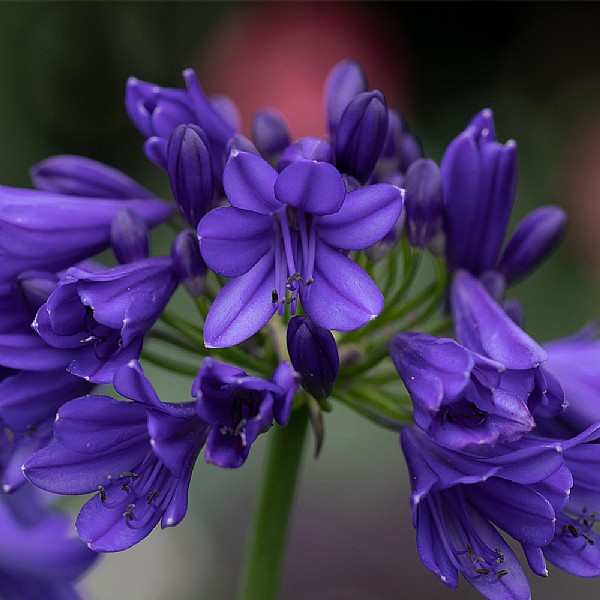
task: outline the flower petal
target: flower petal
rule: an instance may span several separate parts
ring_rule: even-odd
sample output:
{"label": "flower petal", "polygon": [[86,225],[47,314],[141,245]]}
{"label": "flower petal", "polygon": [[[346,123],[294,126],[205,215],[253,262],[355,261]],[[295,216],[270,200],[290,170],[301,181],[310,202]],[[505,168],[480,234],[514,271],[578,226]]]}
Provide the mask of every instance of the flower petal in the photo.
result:
{"label": "flower petal", "polygon": [[286,167],[279,176],[275,184],[275,194],[278,201],[315,215],[326,215],[339,212],[345,197],[345,187],[342,177],[335,167],[329,163],[301,160]]}
{"label": "flower petal", "polygon": [[382,310],[384,301],[383,296],[367,273],[347,257],[334,250],[321,241],[317,241],[314,280],[310,285],[310,293],[307,298],[303,286],[300,290],[302,304],[307,314],[316,324],[329,330],[347,331],[358,329],[377,316]]}
{"label": "flower petal", "polygon": [[257,262],[255,266],[246,273],[227,282],[215,300],[210,309],[204,326],[204,338],[206,347],[226,347],[238,344],[250,337],[269,321],[277,308],[272,301],[272,291],[275,287],[274,274],[274,252],[270,251]]}
{"label": "flower petal", "polygon": [[358,250],[368,248],[383,238],[397,222],[403,207],[403,190],[388,184],[376,184],[348,193],[342,206],[338,212],[322,216],[318,222],[318,233],[320,238],[330,246],[347,250]]}
{"label": "flower petal", "polygon": [[212,270],[226,277],[237,277],[249,271],[268,251],[273,244],[274,230],[274,222],[271,216],[233,207],[220,207],[209,212],[200,222],[198,226],[198,235],[200,242],[200,251],[203,259]]}

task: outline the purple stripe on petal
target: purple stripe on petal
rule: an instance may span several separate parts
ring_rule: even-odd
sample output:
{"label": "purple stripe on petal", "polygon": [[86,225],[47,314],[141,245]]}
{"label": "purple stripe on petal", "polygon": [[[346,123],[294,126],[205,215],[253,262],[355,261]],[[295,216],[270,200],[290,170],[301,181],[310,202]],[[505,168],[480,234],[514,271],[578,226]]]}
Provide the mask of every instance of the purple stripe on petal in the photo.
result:
{"label": "purple stripe on petal", "polygon": [[298,161],[285,168],[279,176],[275,184],[275,195],[279,201],[286,204],[316,215],[326,215],[339,212],[345,197],[345,187],[342,177],[335,167],[329,163],[309,161]]}
{"label": "purple stripe on petal", "polygon": [[272,291],[275,287],[275,273],[274,252],[270,251],[249,271],[242,276],[232,279],[226,284],[217,297],[211,307],[204,328],[205,347],[225,347],[237,344],[249,338],[269,321],[276,309],[272,301]]}
{"label": "purple stripe on petal", "polygon": [[271,216],[233,207],[220,207],[207,214],[200,222],[198,226],[198,235],[200,242],[200,252],[206,264],[214,271],[226,277],[237,277],[249,271],[269,250],[273,244],[274,230],[274,222]]}
{"label": "purple stripe on petal", "polygon": [[308,316],[317,324],[326,329],[344,331],[357,329],[376,317],[382,310],[384,300],[382,294],[367,273],[347,257],[334,250],[321,241],[317,241],[314,280],[310,285],[310,294],[307,298],[303,286],[300,290],[302,304]]}
{"label": "purple stripe on petal", "polygon": [[403,206],[403,190],[389,184],[376,184],[367,187],[361,188],[346,195],[343,205],[338,212],[321,217],[318,222],[318,233],[320,238],[330,246],[347,250],[358,250],[367,248],[379,241],[388,233],[398,220]]}
{"label": "purple stripe on petal", "polygon": [[225,193],[232,206],[265,215],[271,214],[282,207],[281,202],[275,198],[274,186],[277,178],[277,172],[262,158],[253,154],[232,150],[231,154],[224,171],[223,182]]}

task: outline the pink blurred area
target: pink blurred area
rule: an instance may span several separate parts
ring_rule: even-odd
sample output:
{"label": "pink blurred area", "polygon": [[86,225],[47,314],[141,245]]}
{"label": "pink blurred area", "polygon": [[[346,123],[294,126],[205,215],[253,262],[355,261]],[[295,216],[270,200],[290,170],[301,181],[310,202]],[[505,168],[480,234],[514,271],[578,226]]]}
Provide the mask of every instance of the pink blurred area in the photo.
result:
{"label": "pink blurred area", "polygon": [[389,105],[404,111],[407,107],[409,94],[409,61],[401,24],[385,19],[386,10],[352,3],[289,3],[284,3],[249,4],[226,19],[211,37],[198,61],[197,71],[208,94],[223,93],[233,98],[240,110],[243,133],[249,134],[254,111],[266,107],[278,109],[287,119],[293,138],[310,135],[321,136],[325,134],[323,106],[323,86],[329,70],[341,59],[352,58],[360,64],[367,75],[370,89],[380,89],[385,95]]}

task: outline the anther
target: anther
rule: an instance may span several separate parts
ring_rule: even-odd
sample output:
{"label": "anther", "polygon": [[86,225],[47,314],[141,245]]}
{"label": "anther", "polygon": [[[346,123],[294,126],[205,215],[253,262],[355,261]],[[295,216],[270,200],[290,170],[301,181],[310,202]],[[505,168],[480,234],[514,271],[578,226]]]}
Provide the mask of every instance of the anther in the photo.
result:
{"label": "anther", "polygon": [[156,490],[152,490],[148,495],[146,499],[146,504],[150,504],[154,498],[158,495],[158,491]]}
{"label": "anther", "polygon": [[483,568],[479,568],[475,571],[479,574],[484,575],[488,575],[492,572],[488,569]]}
{"label": "anther", "polygon": [[504,570],[501,570],[496,573],[496,577],[499,579],[507,575],[510,572],[506,569],[502,569]]}
{"label": "anther", "polygon": [[588,534],[586,533],[582,533],[582,537],[589,543],[587,544],[593,545],[595,544],[595,540]]}
{"label": "anther", "polygon": [[124,513],[123,514],[123,515],[126,519],[130,521],[135,519],[134,515],[133,515],[132,511],[135,507],[135,504],[129,504],[126,508]]}
{"label": "anther", "polygon": [[120,488],[124,491],[129,492],[131,489],[129,485],[125,484]]}
{"label": "anther", "polygon": [[279,299],[278,293],[276,289],[273,289],[272,292],[272,303],[277,303]]}
{"label": "anther", "polygon": [[98,490],[100,497],[101,503],[104,503],[106,500],[106,494],[105,490],[103,486],[98,486]]}
{"label": "anther", "polygon": [[129,478],[134,479],[138,478],[138,475],[136,473],[125,471],[127,472],[122,472],[119,477],[122,478]]}

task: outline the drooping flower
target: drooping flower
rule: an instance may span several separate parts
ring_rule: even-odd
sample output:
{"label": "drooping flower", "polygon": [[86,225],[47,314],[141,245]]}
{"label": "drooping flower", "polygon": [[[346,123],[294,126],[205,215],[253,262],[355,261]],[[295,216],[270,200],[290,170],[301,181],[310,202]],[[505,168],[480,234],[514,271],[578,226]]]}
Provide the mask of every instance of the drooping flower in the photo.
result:
{"label": "drooping flower", "polygon": [[36,189],[47,192],[72,196],[99,198],[142,199],[153,199],[154,195],[148,190],[120,171],[102,163],[85,157],[70,155],[57,155],[45,159],[30,169],[30,176],[33,184]]}
{"label": "drooping flower", "polygon": [[81,509],[77,521],[78,534],[94,550],[108,552],[124,550],[141,541],[161,520],[162,528],[176,525],[185,517],[189,483],[196,459],[206,439],[209,426],[196,416],[196,403],[173,404],[161,402],[135,360],[117,370],[114,380],[115,390],[134,402],[123,402],[104,396],[88,396],[73,400],[59,409],[52,443],[31,456],[23,467],[27,478],[40,488],[60,494],[84,494],[98,491]]}
{"label": "drooping flower", "polygon": [[43,270],[56,272],[69,267],[107,248],[111,241],[111,224],[118,210],[126,209],[145,221],[148,227],[152,227],[167,219],[172,209],[163,202],[153,199],[108,199],[61,195],[49,192],[0,187],[0,251],[5,259],[0,279],[0,294],[9,293],[10,286],[19,273],[29,270]]}
{"label": "drooping flower", "polygon": [[542,551],[549,547],[555,535],[555,524],[568,500],[573,478],[563,459],[564,451],[584,440],[574,440],[561,442],[528,436],[511,445],[479,446],[471,452],[451,450],[437,444],[417,427],[403,429],[401,436],[402,447],[408,466],[411,484],[411,505],[419,555],[424,565],[439,577],[446,586],[457,589],[459,573],[489,600],[530,600],[530,591],[526,576],[517,558],[496,527],[504,531],[522,545],[530,567],[538,575],[547,575]]}
{"label": "drooping flower", "polygon": [[544,419],[560,414],[566,405],[560,383],[540,364],[546,362],[547,354],[538,344],[516,325],[486,291],[481,283],[465,271],[459,271],[453,280],[451,300],[454,322],[458,341],[419,333],[407,332],[396,335],[392,341],[390,350],[393,361],[413,400],[415,422],[439,443],[452,448],[462,448],[474,444],[492,444],[517,440],[533,428],[535,416]]}
{"label": "drooping flower", "polygon": [[212,305],[204,328],[205,344],[209,347],[229,346],[245,340],[261,328],[277,310],[282,314],[288,302],[294,314],[298,295],[304,309],[313,321],[324,328],[346,331],[358,328],[378,315],[383,305],[383,297],[369,276],[338,250],[357,250],[367,248],[383,237],[396,222],[402,209],[402,191],[394,186],[381,184],[365,187],[346,194],[344,183],[338,171],[331,164],[304,160],[291,164],[279,174],[266,162],[252,153],[233,153],[224,172],[224,188],[232,206],[215,209],[204,217],[198,227],[201,254],[209,267],[220,274],[231,278]]}
{"label": "drooping flower", "polygon": [[100,271],[90,271],[76,266],[68,270],[46,302],[38,311],[33,327],[48,345],[71,354],[68,371],[95,383],[109,383],[118,367],[140,356],[144,336],[156,321],[175,290],[178,283],[170,258],[158,257],[135,262]]}
{"label": "drooping flower", "polygon": [[297,386],[296,375],[289,363],[284,362],[279,365],[269,380],[249,376],[241,369],[207,358],[203,362],[192,388],[192,395],[197,398],[197,409],[199,417],[212,427],[206,443],[205,457],[207,461],[225,468],[238,468],[246,461],[252,445],[258,436],[271,428],[274,419],[279,425],[286,425],[290,417],[294,394]]}
{"label": "drooping flower", "polygon": [[43,598],[49,600],[82,600],[74,584],[93,564],[98,556],[70,533],[70,523],[68,518],[55,510],[49,510],[46,498],[40,498],[43,494],[28,484],[15,493],[0,495],[0,596],[9,600],[31,600]]}

